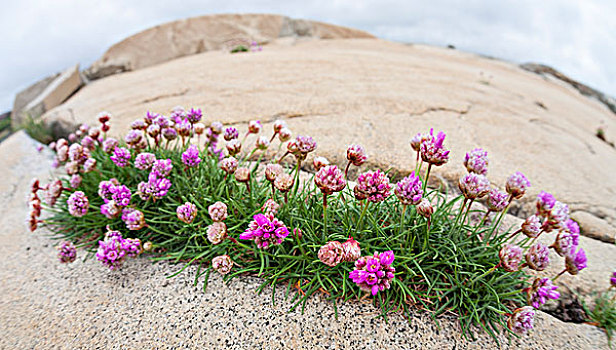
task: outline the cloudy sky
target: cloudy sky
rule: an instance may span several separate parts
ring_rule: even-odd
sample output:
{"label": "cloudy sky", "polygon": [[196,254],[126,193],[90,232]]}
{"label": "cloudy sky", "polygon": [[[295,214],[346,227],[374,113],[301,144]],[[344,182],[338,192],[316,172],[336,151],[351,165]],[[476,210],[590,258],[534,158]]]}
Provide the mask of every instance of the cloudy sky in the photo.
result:
{"label": "cloudy sky", "polygon": [[11,109],[15,93],[43,77],[79,62],[83,69],[99,57],[110,45],[130,35],[154,25],[177,19],[215,13],[276,13],[298,18],[313,19],[362,29],[383,38],[399,41],[443,45],[452,44],[461,50],[480,53],[518,62],[540,62],[553,66],[571,77],[616,97],[616,1],[612,0],[509,0],[489,1],[469,0],[455,1],[433,0],[429,1],[353,0],[284,1],[268,0],[238,1],[184,0],[180,1],[126,0],[87,1],[79,0],[21,0],[2,2],[0,14],[0,111]]}

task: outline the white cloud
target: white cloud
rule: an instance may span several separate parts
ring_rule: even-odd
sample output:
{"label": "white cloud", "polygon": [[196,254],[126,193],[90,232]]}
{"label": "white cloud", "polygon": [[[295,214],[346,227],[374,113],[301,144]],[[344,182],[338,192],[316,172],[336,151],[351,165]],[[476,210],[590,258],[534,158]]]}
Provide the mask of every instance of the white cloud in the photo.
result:
{"label": "white cloud", "polygon": [[247,1],[229,0],[224,2],[195,0],[178,1],[112,0],[93,2],[78,0],[23,0],[4,3],[0,16],[0,45],[2,52],[0,59],[0,110],[10,109],[16,92],[43,77],[79,62],[85,67],[95,60],[112,44],[136,32],[166,21],[212,13],[279,13],[298,18],[314,19],[363,29],[386,39],[442,45],[452,44],[460,49],[494,56],[517,62],[535,61],[552,65],[566,74],[612,95],[616,95],[616,20],[616,2],[609,0],[567,1],[552,0],[540,1],[523,0],[481,1],[477,0],[455,1],[393,1],[321,0],[312,2],[263,0]]}

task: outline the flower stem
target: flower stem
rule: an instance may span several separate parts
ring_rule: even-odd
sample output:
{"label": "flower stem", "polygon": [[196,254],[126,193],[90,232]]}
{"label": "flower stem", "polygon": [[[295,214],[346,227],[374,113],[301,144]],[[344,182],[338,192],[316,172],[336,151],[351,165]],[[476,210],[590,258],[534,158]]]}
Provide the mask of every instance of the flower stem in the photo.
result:
{"label": "flower stem", "polygon": [[324,222],[323,237],[326,241],[327,239],[327,198],[327,194],[323,193],[323,214]]}
{"label": "flower stem", "polygon": [[350,168],[351,162],[350,160],[347,164],[347,165],[344,172],[345,179],[348,179],[348,176],[347,176],[349,168]]}
{"label": "flower stem", "polygon": [[565,269],[555,276],[552,280],[554,282],[567,271],[566,267]]}
{"label": "flower stem", "polygon": [[428,182],[431,169],[432,165],[433,164],[429,163],[426,173],[425,181],[424,182],[423,187],[423,191],[425,192]]}
{"label": "flower stem", "polygon": [[[363,218],[366,212],[368,206],[368,202],[367,201],[363,203],[364,205],[364,206],[361,212],[358,222],[359,231],[357,232],[361,232],[363,229]],[[361,201],[360,203],[362,203]]]}
{"label": "flower stem", "polygon": [[402,225],[403,227],[405,213],[407,209],[407,205],[403,205],[403,208],[400,217],[400,223],[399,227],[398,234],[400,234],[402,230]]}

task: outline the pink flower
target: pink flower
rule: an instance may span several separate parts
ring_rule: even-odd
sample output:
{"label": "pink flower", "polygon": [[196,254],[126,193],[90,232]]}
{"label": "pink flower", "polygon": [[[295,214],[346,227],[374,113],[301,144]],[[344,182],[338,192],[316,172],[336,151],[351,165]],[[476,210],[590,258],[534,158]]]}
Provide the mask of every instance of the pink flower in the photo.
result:
{"label": "pink flower", "polygon": [[489,188],[490,184],[488,180],[484,175],[480,175],[475,173],[469,173],[460,178],[458,185],[460,190],[466,199],[474,200],[480,198],[484,196],[489,192]]}
{"label": "pink flower", "polygon": [[284,171],[283,167],[281,165],[277,164],[268,164],[265,169],[265,176],[268,181],[273,182],[275,181],[276,177]]}
{"label": "pink flower", "polygon": [[365,149],[360,145],[352,145],[348,147],[347,152],[347,158],[349,162],[356,166],[361,166],[367,159],[367,157]]}
{"label": "pink flower", "polygon": [[124,208],[122,212],[122,219],[126,225],[129,230],[139,230],[145,226],[145,220],[143,212],[132,208]]}
{"label": "pink flower", "polygon": [[355,188],[356,191],[364,196],[368,201],[376,203],[383,201],[390,195],[391,186],[387,175],[379,170],[377,170],[372,172],[370,171],[360,174],[357,180],[357,184]]}
{"label": "pink flower", "polygon": [[292,133],[291,130],[285,127],[286,128],[282,128],[278,134],[278,135],[280,142],[284,142],[288,141],[292,137]]}
{"label": "pink flower", "polygon": [[375,252],[373,256],[367,256],[361,257],[355,261],[355,269],[349,273],[349,278],[361,288],[359,289],[369,292],[374,296],[380,291],[383,291],[390,288],[390,283],[394,277],[395,269],[392,265],[395,257],[393,251],[388,251],[381,253]]}
{"label": "pink flower", "polygon": [[215,222],[207,227],[207,237],[209,242],[215,245],[222,243],[227,237],[227,228],[225,222]]}
{"label": "pink flower", "polygon": [[322,193],[326,195],[341,191],[345,188],[346,184],[343,173],[338,167],[334,165],[330,165],[322,168],[317,172],[314,179],[315,183]]}
{"label": "pink flower", "polygon": [[528,297],[528,303],[537,309],[545,303],[549,299],[555,300],[560,297],[560,293],[556,291],[557,286],[553,284],[551,279],[547,278],[536,278],[533,283],[532,287],[528,289],[527,293]]}
{"label": "pink flower", "polygon": [[251,120],[253,121],[249,121],[248,128],[248,133],[251,133],[256,134],[260,132],[262,128],[262,125],[260,121],[258,120]]}
{"label": "pink flower", "polygon": [[80,191],[75,191],[77,192],[72,193],[67,200],[67,204],[69,213],[73,216],[78,217],[83,217],[88,211],[89,206],[89,202],[84,192]]}
{"label": "pink flower", "polygon": [[477,148],[466,154],[464,161],[464,165],[468,171],[482,175],[486,175],[487,173],[489,161],[487,152],[481,148]]}
{"label": "pink flower", "polygon": [[526,262],[531,269],[538,271],[542,271],[546,269],[549,264],[549,248],[541,243],[536,243],[535,245],[531,246],[525,256],[526,258]]}
{"label": "pink flower", "polygon": [[202,118],[202,113],[201,109],[197,109],[191,108],[189,112],[187,113],[186,117],[188,121],[192,124],[199,122]]}
{"label": "pink flower", "polygon": [[228,175],[232,174],[236,171],[238,166],[238,162],[236,158],[235,158],[231,156],[226,158],[219,162],[219,168],[226,172]]}
{"label": "pink flower", "polygon": [[342,244],[342,261],[349,262],[353,262],[361,257],[361,250],[359,242],[358,242],[351,237]]}
{"label": "pink flower", "polygon": [[266,215],[270,215],[275,216],[278,212],[280,206],[277,202],[272,199],[268,199],[263,205],[261,209],[262,212]]}
{"label": "pink flower", "polygon": [[538,216],[547,217],[549,213],[552,209],[556,201],[554,197],[549,192],[541,191],[538,195],[536,203],[537,211]]}
{"label": "pink flower", "polygon": [[228,216],[227,211],[227,205],[222,202],[218,201],[208,207],[208,211],[209,215],[213,221],[218,222],[224,221],[227,217]]}
{"label": "pink flower", "polygon": [[75,247],[72,242],[65,241],[60,244],[57,249],[58,249],[58,258],[61,263],[71,263],[75,261],[77,252]]}
{"label": "pink flower", "polygon": [[226,141],[230,141],[239,137],[239,133],[237,129],[234,127],[227,127],[224,132],[224,134],[223,136]]}
{"label": "pink flower", "polygon": [[176,212],[178,219],[183,222],[187,224],[189,224],[193,222],[193,221],[196,217],[197,213],[197,209],[195,205],[189,202],[184,203],[184,204],[177,207]]}
{"label": "pink flower", "polygon": [[417,205],[421,200],[423,195],[422,182],[418,176],[415,176],[413,173],[399,181],[396,185],[394,192],[397,197],[403,205]]}
{"label": "pink flower", "polygon": [[135,160],[135,164],[134,164],[137,169],[144,170],[150,170],[156,160],[156,156],[152,153],[144,152],[137,155]]}
{"label": "pink flower", "polygon": [[253,215],[253,220],[245,232],[240,235],[239,238],[245,240],[254,240],[258,248],[266,249],[273,245],[278,245],[282,243],[284,239],[288,236],[289,232],[283,222],[272,216],[268,216],[261,214]]}
{"label": "pink flower", "polygon": [[428,219],[433,215],[434,209],[430,202],[427,198],[423,198],[420,202],[420,203],[416,205],[416,209],[418,214]]}
{"label": "pink flower", "polygon": [[515,245],[509,244],[505,244],[499,252],[500,263],[503,268],[509,272],[514,272],[519,270],[519,266],[523,256],[523,252],[521,248]]}
{"label": "pink flower", "polygon": [[522,231],[526,236],[530,238],[534,238],[538,237],[541,232],[542,228],[541,230],[542,225],[540,217],[536,215],[533,215],[529,217],[522,223],[522,227],[521,229]]}
{"label": "pink flower", "polygon": [[530,306],[525,306],[515,310],[509,318],[507,322],[508,328],[513,332],[519,335],[523,335],[533,328],[533,324],[535,315],[535,309]]}
{"label": "pink flower", "polygon": [[506,208],[509,203],[508,199],[509,195],[508,194],[497,189],[490,189],[488,194],[487,203],[489,210],[495,212],[501,212]]}
{"label": "pink flower", "polygon": [[525,175],[518,171],[511,175],[507,180],[506,186],[506,190],[513,198],[518,199],[522,197],[525,193],[527,188],[531,186],[530,182],[525,176]]}
{"label": "pink flower", "polygon": [[265,150],[269,147],[270,143],[267,137],[263,136],[261,136],[257,138],[255,145],[256,148],[260,150]]}
{"label": "pink flower", "polygon": [[182,153],[182,161],[185,165],[190,167],[194,167],[198,166],[201,161],[199,157],[199,152],[198,148],[194,145],[191,144],[187,149],[186,151]]}
{"label": "pink flower", "polygon": [[230,156],[233,156],[241,152],[241,142],[237,139],[232,139],[226,143],[226,148]]}
{"label": "pink flower", "polygon": [[228,274],[231,270],[233,266],[233,262],[230,257],[229,255],[220,255],[222,256],[217,256],[212,259],[212,268],[222,275],[224,275]]}
{"label": "pink flower", "polygon": [[129,150],[127,148],[121,147],[116,147],[113,152],[113,153],[110,157],[110,158],[114,163],[117,166],[121,168],[125,167],[128,165],[131,158],[131,154]]}
{"label": "pink flower", "polygon": [[577,251],[573,247],[565,257],[566,270],[572,275],[576,275],[583,269],[587,267],[587,258],[583,249],[581,248]]}
{"label": "pink flower", "polygon": [[439,166],[445,164],[449,159],[448,155],[450,151],[446,150],[443,145],[444,140],[446,136],[443,132],[439,132],[435,138],[432,127],[429,134],[423,135],[422,140],[420,147],[420,153],[423,161],[428,163],[432,165]]}
{"label": "pink flower", "polygon": [[319,260],[326,265],[333,267],[339,264],[342,260],[343,254],[344,253],[341,242],[336,241],[330,241],[321,247],[318,253]]}
{"label": "pink flower", "polygon": [[555,249],[556,253],[561,256],[566,256],[570,251],[578,246],[579,242],[579,233],[575,233],[566,231],[562,231],[557,234],[555,241],[551,247]]}
{"label": "pink flower", "polygon": [[[290,190],[294,183],[294,179],[292,176],[285,172],[278,174],[274,182],[274,184],[275,188],[284,193]],[[316,182],[316,177],[315,180]]]}

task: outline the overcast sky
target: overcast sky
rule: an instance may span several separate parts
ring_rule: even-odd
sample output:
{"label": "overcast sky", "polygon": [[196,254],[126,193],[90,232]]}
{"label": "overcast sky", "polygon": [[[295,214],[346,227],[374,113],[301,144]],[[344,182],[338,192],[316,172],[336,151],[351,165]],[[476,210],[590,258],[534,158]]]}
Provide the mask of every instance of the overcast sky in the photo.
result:
{"label": "overcast sky", "polygon": [[453,44],[459,49],[493,56],[516,62],[540,62],[553,66],[571,77],[616,97],[616,0],[520,0],[478,1],[474,0],[452,1],[328,0],[312,1],[281,0],[225,1],[196,0],[168,1],[144,0],[114,0],[94,1],[72,0],[20,0],[2,2],[0,15],[0,112],[11,109],[15,93],[46,76],[79,62],[84,69],[100,56],[109,46],[132,34],[155,25],[177,19],[215,13],[276,13],[298,18],[313,19],[363,29],[379,37],[398,41],[442,45]]}

